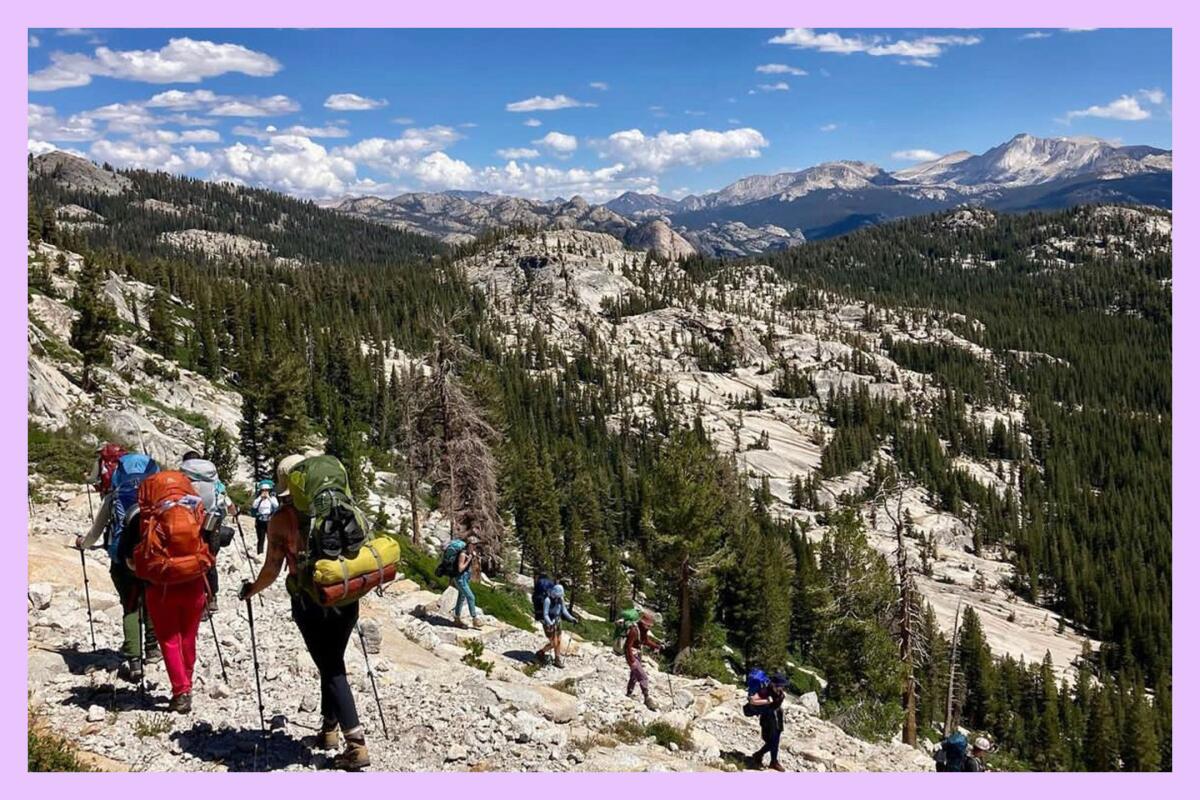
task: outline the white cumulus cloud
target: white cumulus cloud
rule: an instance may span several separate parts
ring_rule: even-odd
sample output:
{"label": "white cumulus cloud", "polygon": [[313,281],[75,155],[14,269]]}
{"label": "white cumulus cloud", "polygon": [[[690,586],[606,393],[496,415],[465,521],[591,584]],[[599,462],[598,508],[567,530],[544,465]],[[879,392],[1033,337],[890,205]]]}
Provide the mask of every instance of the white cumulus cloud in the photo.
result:
{"label": "white cumulus cloud", "polygon": [[1068,111],[1065,118],[1067,122],[1080,117],[1089,117],[1125,121],[1138,121],[1148,119],[1152,114],[1140,105],[1137,97],[1132,95],[1123,95],[1104,105],[1093,105],[1084,109]]}
{"label": "white cumulus cloud", "polygon": [[298,102],[284,95],[279,94],[266,97],[238,97],[224,98],[207,110],[207,113],[216,116],[247,117],[279,116],[296,112],[301,108]]}
{"label": "white cumulus cloud", "polygon": [[497,155],[507,160],[517,160],[535,158],[539,156],[539,151],[532,148],[514,147],[516,148],[503,148],[496,151]]}
{"label": "white cumulus cloud", "polygon": [[599,81],[594,81],[588,84],[592,88],[601,91],[606,91],[609,89],[609,85],[607,82]]}
{"label": "white cumulus cloud", "polygon": [[403,177],[412,171],[415,157],[439,151],[461,139],[462,134],[449,126],[434,126],[426,128],[410,128],[405,130],[400,137],[391,139],[376,137],[362,140],[352,145],[336,148],[334,153],[357,164],[363,164],[395,177]]}
{"label": "white cumulus cloud", "polygon": [[382,108],[388,105],[387,100],[370,98],[353,93],[338,93],[328,96],[324,103],[324,107],[336,111],[364,111]]}
{"label": "white cumulus cloud", "polygon": [[250,145],[239,142],[219,152],[219,165],[212,177],[267,187],[291,194],[313,197],[331,197],[343,194],[356,178],[356,166],[352,160],[329,151],[323,146],[305,137],[290,135],[272,137],[264,146]]}
{"label": "white cumulus cloud", "polygon": [[[976,35],[927,35],[908,40],[904,39],[894,40],[880,36],[844,36],[835,32],[818,33],[809,28],[793,28],[769,39],[767,43],[791,46],[800,49],[814,49],[820,52],[842,54],[864,53],[871,56],[881,57],[885,56],[924,60],[939,57],[948,47],[977,45],[983,40]],[[929,63],[913,65],[926,67]]]}
{"label": "white cumulus cloud", "polygon": [[152,83],[196,83],[204,79],[232,72],[258,77],[272,76],[281,69],[281,64],[272,57],[237,44],[195,40],[185,37],[171,39],[162,49],[121,51],[97,46],[93,54],[54,52],[50,55],[51,65],[29,75],[29,90],[46,91],[88,85],[95,76]]}
{"label": "white cumulus cloud", "polygon": [[637,129],[618,131],[597,143],[597,148],[606,156],[640,169],[656,172],[678,166],[699,166],[735,158],[756,158],[769,143],[760,132],[752,128],[739,128],[725,131],[698,129],[688,132],[673,133],[664,131],[650,137]]}
{"label": "white cumulus cloud", "polygon": [[543,137],[533,142],[540,145],[560,156],[565,156],[572,153],[577,149],[578,143],[577,138],[574,136],[555,131],[550,131]]}
{"label": "white cumulus cloud", "polygon": [[808,74],[806,70],[784,64],[772,63],[757,66],[755,71],[759,73],[768,74],[783,74],[795,76],[805,76]]}
{"label": "white cumulus cloud", "polygon": [[506,110],[512,112],[551,111],[579,107],[594,107],[595,103],[586,103],[562,94],[558,94],[552,97],[545,97],[538,95],[521,101],[511,102],[506,105]]}
{"label": "white cumulus cloud", "polygon": [[940,158],[940,154],[931,150],[918,148],[916,149],[911,149],[896,151],[891,154],[892,158],[897,160],[919,162],[931,161]]}

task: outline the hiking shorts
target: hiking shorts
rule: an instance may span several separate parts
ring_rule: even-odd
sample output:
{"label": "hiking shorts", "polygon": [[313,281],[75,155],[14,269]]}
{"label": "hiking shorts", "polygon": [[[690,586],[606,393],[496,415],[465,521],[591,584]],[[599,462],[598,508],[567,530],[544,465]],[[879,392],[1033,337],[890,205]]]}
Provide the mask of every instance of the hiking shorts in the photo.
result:
{"label": "hiking shorts", "polygon": [[543,623],[542,627],[545,635],[551,640],[561,632],[561,623],[557,621],[549,625]]}

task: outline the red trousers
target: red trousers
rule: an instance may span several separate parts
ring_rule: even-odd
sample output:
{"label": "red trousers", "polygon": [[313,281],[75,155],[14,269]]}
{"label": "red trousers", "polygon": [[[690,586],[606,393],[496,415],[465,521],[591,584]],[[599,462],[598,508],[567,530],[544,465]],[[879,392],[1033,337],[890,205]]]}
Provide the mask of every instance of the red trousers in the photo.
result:
{"label": "red trousers", "polygon": [[146,606],[156,633],[174,697],[191,691],[193,670],[196,656],[196,640],[202,616],[207,600],[207,589],[205,579],[201,577],[188,583],[168,586],[150,585],[146,587],[145,596]]}

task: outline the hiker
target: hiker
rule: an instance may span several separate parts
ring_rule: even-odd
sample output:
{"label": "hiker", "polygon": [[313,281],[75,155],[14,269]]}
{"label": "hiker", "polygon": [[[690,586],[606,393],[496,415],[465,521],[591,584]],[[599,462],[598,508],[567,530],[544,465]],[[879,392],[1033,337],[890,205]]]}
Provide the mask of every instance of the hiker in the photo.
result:
{"label": "hiker", "polygon": [[467,605],[472,619],[472,626],[477,629],[483,628],[478,613],[475,596],[470,586],[470,580],[473,563],[477,557],[476,550],[479,539],[473,534],[468,536],[465,547],[458,553],[455,570],[454,584],[458,592],[455,608],[455,624],[462,629],[467,627],[461,617],[464,600]]}
{"label": "hiker", "polygon": [[219,590],[218,573],[215,563],[219,550],[232,542],[233,528],[224,525],[227,515],[237,515],[237,509],[227,495],[225,485],[220,478],[214,463],[205,459],[197,452],[193,450],[184,453],[179,470],[190,480],[198,495],[203,500],[206,513],[205,520],[205,534],[214,562],[206,577],[208,582],[209,600],[204,617],[216,613],[218,605],[217,596]]}
{"label": "hiker", "polygon": [[771,757],[769,769],[777,771],[786,771],[779,761],[778,756],[780,742],[784,726],[784,713],[782,707],[785,697],[784,689],[789,684],[786,675],[778,672],[767,681],[763,672],[754,669],[751,674],[748,696],[745,713],[759,717],[763,747],[754,753],[751,758],[756,769],[763,769],[763,758],[769,753]]}
{"label": "hiker", "polygon": [[[551,581],[547,578],[539,578],[534,590],[534,604],[539,610],[539,617],[548,642],[536,655],[544,662],[552,650],[554,655],[553,665],[562,669],[564,665],[561,655],[562,619],[574,623],[578,622],[570,613],[564,601],[565,591],[562,584]],[[543,582],[550,584],[548,589]]]}
{"label": "hiker", "polygon": [[626,697],[632,697],[635,686],[640,686],[646,707],[652,711],[657,710],[657,706],[651,698],[649,692],[649,680],[642,663],[641,651],[644,645],[655,651],[662,651],[663,644],[653,637],[651,630],[655,622],[654,615],[649,611],[643,611],[636,624],[630,626],[624,642],[624,655],[630,670],[630,674],[626,690]]}
{"label": "hiker", "polygon": [[985,737],[981,736],[975,739],[972,745],[971,755],[967,756],[964,762],[962,771],[967,772],[987,772],[986,759],[991,749],[991,741]]}
{"label": "hiker", "polygon": [[155,628],[173,694],[167,710],[183,714],[191,713],[193,674],[196,655],[196,639],[209,594],[205,575],[214,562],[204,531],[205,509],[202,499],[189,479],[181,471],[161,471],[147,477],[139,487],[136,507],[126,520],[118,541],[118,558],[146,584],[144,595],[146,611]]}
{"label": "hiker", "polygon": [[128,453],[121,456],[109,479],[109,490],[105,493],[89,533],[75,537],[75,546],[82,550],[92,546],[103,534],[108,540],[107,550],[110,560],[110,578],[121,603],[123,636],[120,652],[124,660],[118,673],[132,683],[138,683],[144,675],[144,663],[160,660],[161,655],[153,624],[146,618],[144,644],[139,629],[139,619],[143,605],[143,584],[118,554],[121,533],[129,519],[136,515],[138,488],[145,477],[158,472],[158,465],[148,455]]}
{"label": "hiker", "polygon": [[[124,448],[114,443],[106,443],[97,450],[91,473],[88,479],[88,484],[96,490],[101,501],[108,496],[112,488],[112,479],[121,457],[128,453]],[[110,543],[111,528],[106,524],[103,528],[103,545],[107,548]]]}
{"label": "hiker", "polygon": [[259,556],[263,554],[267,535],[268,525],[271,518],[279,509],[279,501],[272,491],[274,484],[269,480],[262,480],[258,486],[258,493],[253,502],[251,508],[255,518],[256,536],[257,541],[256,552]]}
{"label": "hiker", "polygon": [[291,596],[291,614],[320,676],[322,724],[315,743],[322,750],[337,749],[340,730],[347,747],[333,759],[334,768],[356,770],[370,765],[364,730],[359,719],[353,694],[346,674],[345,651],[359,616],[359,601],[331,607],[323,607],[301,589],[299,562],[307,556],[309,530],[312,520],[300,512],[289,488],[289,474],[306,461],[300,455],[289,455],[280,462],[277,471],[279,509],[270,519],[267,532],[267,547],[263,564],[255,581],[243,583],[238,599],[245,601],[270,586],[277,578],[286,562],[288,570],[287,590]]}

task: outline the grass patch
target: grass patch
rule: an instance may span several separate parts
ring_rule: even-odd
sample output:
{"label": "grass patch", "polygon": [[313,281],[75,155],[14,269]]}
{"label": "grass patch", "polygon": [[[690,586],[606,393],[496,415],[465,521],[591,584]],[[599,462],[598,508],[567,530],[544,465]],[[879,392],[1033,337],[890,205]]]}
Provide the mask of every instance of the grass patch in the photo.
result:
{"label": "grass patch", "polygon": [[726,654],[718,648],[704,648],[694,647],[681,654],[676,661],[675,666],[678,673],[698,678],[709,677],[723,682],[727,682],[737,677],[731,674],[725,662]]}
{"label": "grass patch", "polygon": [[[491,587],[474,583],[472,587],[479,606],[489,614],[510,625],[532,633],[535,629],[529,612],[530,600],[524,593],[503,583]],[[440,593],[450,585],[449,579],[435,574],[439,558],[415,546],[408,539],[401,538],[401,567],[406,576],[428,590]]]}
{"label": "grass patch", "polygon": [[163,713],[141,716],[135,720],[133,731],[138,738],[154,737],[169,732],[173,729],[174,722],[169,713]]}
{"label": "grass patch", "polygon": [[209,419],[202,414],[162,403],[148,391],[142,388],[134,388],[130,393],[133,398],[146,405],[154,408],[192,427],[204,430],[210,426]]}
{"label": "grass patch", "polygon": [[577,682],[575,678],[567,678],[550,685],[552,689],[574,696],[578,696],[577,686]]}
{"label": "grass patch", "polygon": [[679,750],[690,750],[693,746],[690,729],[676,727],[663,720],[657,720],[646,726],[646,734],[654,738],[658,745],[669,748],[673,743]]}
{"label": "grass patch", "polygon": [[647,736],[647,727],[635,720],[627,718],[622,718],[608,727],[604,732],[620,742],[627,744],[634,744],[639,742]]}
{"label": "grass patch", "polygon": [[91,772],[95,771],[80,759],[77,749],[72,743],[50,731],[49,727],[33,709],[28,709],[28,772]]}
{"label": "grass patch", "polygon": [[521,672],[528,677],[532,677],[538,673],[543,667],[543,663],[540,657],[533,661],[525,664],[521,668]]}

